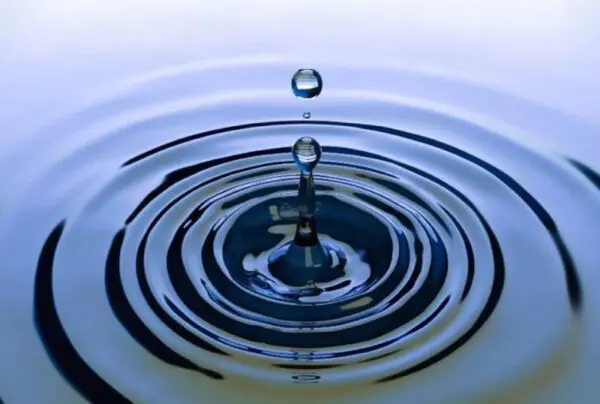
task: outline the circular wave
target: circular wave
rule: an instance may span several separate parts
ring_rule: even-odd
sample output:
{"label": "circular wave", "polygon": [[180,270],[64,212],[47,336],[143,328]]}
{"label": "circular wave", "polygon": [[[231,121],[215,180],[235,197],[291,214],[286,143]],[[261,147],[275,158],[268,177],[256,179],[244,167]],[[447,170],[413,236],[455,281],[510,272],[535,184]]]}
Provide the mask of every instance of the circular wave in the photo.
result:
{"label": "circular wave", "polygon": [[[539,371],[571,336],[568,331],[583,309],[583,294],[577,264],[561,226],[568,226],[552,190],[556,185],[570,192],[569,207],[587,215],[598,200],[589,183],[599,184],[597,173],[579,162],[570,163],[462,117],[376,93],[364,99],[334,83],[311,107],[311,120],[293,118],[300,113],[286,87],[273,88],[268,81],[290,66],[273,65],[271,69],[233,66],[232,93],[184,98],[191,78],[210,84],[216,71],[201,69],[178,72],[83,113],[53,130],[71,134],[56,141],[62,162],[45,162],[51,169],[1,218],[2,253],[11,252],[12,269],[38,256],[34,272],[6,279],[7,301],[25,309],[22,290],[31,294],[38,342],[63,378],[89,401],[129,402],[146,394],[135,380],[173,382],[184,401],[197,395],[196,376],[181,376],[181,368],[220,383],[247,380],[279,386],[385,384],[419,372],[425,378],[455,361],[471,376],[486,368],[500,385],[513,384]],[[266,269],[265,256],[292,239],[297,213],[294,208],[297,173],[289,152],[295,138],[311,135],[323,145],[323,156],[314,176],[319,204],[317,219],[324,243],[341,248],[350,268],[336,283],[319,285],[307,294],[278,280]],[[491,370],[478,359],[495,349],[512,351]],[[255,85],[269,90],[253,91],[238,87],[249,76],[258,77]],[[48,373],[46,367],[28,363],[32,376]],[[462,389],[472,394],[496,387],[486,384]],[[83,148],[71,140],[74,133],[87,141]],[[164,97],[167,103],[147,106],[147,102]],[[210,385],[216,392],[227,388]]]}

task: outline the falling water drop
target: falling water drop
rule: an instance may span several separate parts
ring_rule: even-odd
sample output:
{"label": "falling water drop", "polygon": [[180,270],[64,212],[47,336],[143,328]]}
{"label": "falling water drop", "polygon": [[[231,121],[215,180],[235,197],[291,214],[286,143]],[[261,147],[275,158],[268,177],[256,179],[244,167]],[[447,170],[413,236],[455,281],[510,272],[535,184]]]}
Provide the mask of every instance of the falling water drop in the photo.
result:
{"label": "falling water drop", "polygon": [[317,97],[321,93],[323,84],[322,77],[316,70],[310,69],[299,69],[293,76],[291,81],[292,89],[296,97],[307,99]]}
{"label": "falling water drop", "polygon": [[303,114],[303,118],[308,119],[312,118],[311,117],[311,113],[309,112],[304,112]]}

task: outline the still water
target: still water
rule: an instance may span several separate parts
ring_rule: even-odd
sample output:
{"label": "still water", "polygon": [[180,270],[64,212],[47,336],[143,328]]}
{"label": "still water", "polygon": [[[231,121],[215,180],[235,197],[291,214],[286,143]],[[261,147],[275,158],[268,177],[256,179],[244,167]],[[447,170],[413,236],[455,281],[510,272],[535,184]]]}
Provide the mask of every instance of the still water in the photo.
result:
{"label": "still water", "polygon": [[0,48],[7,62],[0,67],[2,138],[0,142],[0,255],[4,260],[0,278],[0,403],[329,403],[595,403],[600,392],[595,376],[600,372],[600,301],[594,290],[600,281],[597,230],[600,223],[600,137],[597,29],[592,29],[599,8],[586,1],[505,2],[496,8],[468,1],[430,2],[349,1],[344,9],[307,3],[222,1],[207,8],[198,2],[87,2],[59,5],[39,0],[34,7],[15,2],[1,5]]}

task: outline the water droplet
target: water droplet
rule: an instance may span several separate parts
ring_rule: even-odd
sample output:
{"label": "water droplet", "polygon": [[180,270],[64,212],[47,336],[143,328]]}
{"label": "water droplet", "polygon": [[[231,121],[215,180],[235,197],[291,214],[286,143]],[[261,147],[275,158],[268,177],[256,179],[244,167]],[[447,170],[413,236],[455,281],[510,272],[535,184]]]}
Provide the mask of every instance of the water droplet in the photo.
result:
{"label": "water droplet", "polygon": [[305,98],[305,99],[317,97],[321,93],[323,84],[322,77],[316,70],[310,69],[299,69],[294,75],[291,82],[294,95],[300,98]]}
{"label": "water droplet", "polygon": [[309,173],[316,167],[321,157],[321,146],[313,137],[302,137],[295,142],[292,149],[292,154],[295,162],[299,169],[304,173]]}
{"label": "water droplet", "polygon": [[304,112],[303,114],[303,118],[308,119],[312,118],[311,117],[311,113],[309,112]]}

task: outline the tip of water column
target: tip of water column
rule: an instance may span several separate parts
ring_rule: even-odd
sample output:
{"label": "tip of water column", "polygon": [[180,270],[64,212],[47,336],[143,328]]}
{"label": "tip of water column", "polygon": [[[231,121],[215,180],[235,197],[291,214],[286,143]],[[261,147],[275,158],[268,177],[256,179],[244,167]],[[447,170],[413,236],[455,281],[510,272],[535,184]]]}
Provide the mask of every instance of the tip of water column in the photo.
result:
{"label": "tip of water column", "polygon": [[320,144],[312,137],[302,137],[295,142],[292,148],[292,153],[295,163],[302,172],[312,172],[317,165],[321,157],[322,152]]}

